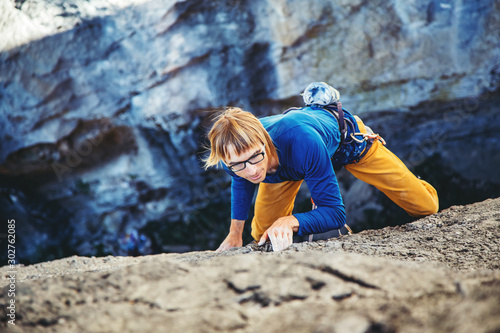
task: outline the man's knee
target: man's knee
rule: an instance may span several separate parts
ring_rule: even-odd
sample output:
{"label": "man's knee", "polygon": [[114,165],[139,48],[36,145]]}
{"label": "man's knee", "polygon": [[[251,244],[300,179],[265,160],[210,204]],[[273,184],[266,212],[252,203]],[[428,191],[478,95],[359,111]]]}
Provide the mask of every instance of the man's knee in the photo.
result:
{"label": "man's knee", "polygon": [[439,209],[439,201],[436,190],[428,183],[424,182],[424,186],[426,187],[427,191],[426,195],[422,197],[416,202],[414,203],[414,207],[412,207],[411,211],[408,211],[409,215],[420,218],[437,213]]}

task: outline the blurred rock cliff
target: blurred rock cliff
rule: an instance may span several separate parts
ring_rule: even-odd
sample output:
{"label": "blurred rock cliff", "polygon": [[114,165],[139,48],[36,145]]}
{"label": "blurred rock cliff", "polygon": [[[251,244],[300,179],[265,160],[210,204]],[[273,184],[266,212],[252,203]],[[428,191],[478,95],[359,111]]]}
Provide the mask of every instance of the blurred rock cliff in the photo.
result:
{"label": "blurred rock cliff", "polygon": [[[403,159],[413,171],[434,184],[440,193],[442,208],[500,196],[500,108],[500,0],[353,1],[243,0],[187,1],[161,0],[30,0],[22,1],[0,0],[0,210],[3,220],[15,219],[19,260],[33,262],[71,255],[141,254],[215,248],[224,237],[229,223],[229,177],[220,170],[203,171],[201,159],[211,110],[238,105],[261,116],[279,113],[289,107],[303,105],[299,93],[312,81],[327,81],[341,92],[344,107],[359,115],[388,141],[388,147]],[[400,210],[372,188],[342,171],[339,176],[349,221],[359,229],[409,221]],[[307,200],[298,200],[297,209],[305,209]],[[299,197],[307,199],[306,188]]]}

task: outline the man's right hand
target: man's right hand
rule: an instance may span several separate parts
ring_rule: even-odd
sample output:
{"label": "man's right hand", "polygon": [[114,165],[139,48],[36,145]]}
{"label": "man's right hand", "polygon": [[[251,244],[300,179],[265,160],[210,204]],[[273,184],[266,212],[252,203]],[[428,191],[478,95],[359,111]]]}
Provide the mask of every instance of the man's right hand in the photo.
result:
{"label": "man's right hand", "polygon": [[228,235],[215,252],[220,252],[226,250],[236,247],[241,247],[243,243],[242,239],[243,229],[245,221],[241,220],[232,219],[231,222],[230,230]]}
{"label": "man's right hand", "polygon": [[225,251],[235,247],[241,247],[243,243],[241,234],[239,235],[235,233],[230,232],[228,235],[216,251],[217,252]]}

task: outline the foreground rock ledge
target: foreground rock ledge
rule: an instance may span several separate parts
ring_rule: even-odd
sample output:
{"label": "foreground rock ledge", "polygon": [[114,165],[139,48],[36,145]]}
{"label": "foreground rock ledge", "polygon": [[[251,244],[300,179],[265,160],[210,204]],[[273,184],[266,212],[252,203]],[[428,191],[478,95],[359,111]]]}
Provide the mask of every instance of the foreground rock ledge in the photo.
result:
{"label": "foreground rock ledge", "polygon": [[323,242],[295,244],[281,253],[268,253],[246,247],[218,254],[211,251],[180,254],[165,254],[142,257],[117,257],[95,258],[73,257],[16,269],[16,326],[7,323],[6,308],[10,299],[8,295],[8,267],[0,268],[2,288],[0,301],[1,327],[14,332],[214,332],[498,332],[500,328],[500,273],[499,264],[500,198],[466,206],[456,206],[434,215],[400,227],[368,231]]}

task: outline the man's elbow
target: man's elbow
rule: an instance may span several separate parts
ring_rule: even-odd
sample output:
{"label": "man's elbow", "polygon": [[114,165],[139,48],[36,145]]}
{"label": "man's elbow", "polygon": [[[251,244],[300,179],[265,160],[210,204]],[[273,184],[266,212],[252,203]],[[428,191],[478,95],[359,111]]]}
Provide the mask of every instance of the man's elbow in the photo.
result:
{"label": "man's elbow", "polygon": [[347,219],[346,218],[346,214],[344,206],[339,206],[341,207],[334,207],[334,212],[332,220],[332,230],[335,229],[339,229],[343,227],[346,223]]}

